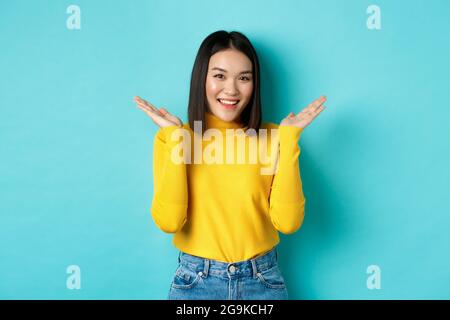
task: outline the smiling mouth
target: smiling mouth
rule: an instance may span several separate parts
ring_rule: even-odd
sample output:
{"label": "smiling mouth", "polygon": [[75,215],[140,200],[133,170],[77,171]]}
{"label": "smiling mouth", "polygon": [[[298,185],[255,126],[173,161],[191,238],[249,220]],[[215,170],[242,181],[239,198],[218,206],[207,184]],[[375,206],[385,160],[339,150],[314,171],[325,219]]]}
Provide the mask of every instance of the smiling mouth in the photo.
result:
{"label": "smiling mouth", "polygon": [[226,107],[233,107],[237,105],[240,101],[241,100],[233,100],[221,99],[217,99],[218,102],[222,105]]}

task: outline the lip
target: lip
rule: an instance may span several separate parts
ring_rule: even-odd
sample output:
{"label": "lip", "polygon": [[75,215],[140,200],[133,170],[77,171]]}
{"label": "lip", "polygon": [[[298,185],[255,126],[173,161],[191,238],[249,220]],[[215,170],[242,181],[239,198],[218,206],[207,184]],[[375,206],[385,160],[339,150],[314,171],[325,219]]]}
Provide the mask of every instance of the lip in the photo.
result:
{"label": "lip", "polygon": [[[232,110],[236,109],[239,103],[239,102],[233,105],[229,105],[221,103],[218,98],[217,101],[223,108],[230,110]],[[238,99],[224,99],[222,100],[237,101],[241,101]]]}
{"label": "lip", "polygon": [[218,98],[216,99],[225,100],[234,101],[238,101],[241,99],[231,98]]}

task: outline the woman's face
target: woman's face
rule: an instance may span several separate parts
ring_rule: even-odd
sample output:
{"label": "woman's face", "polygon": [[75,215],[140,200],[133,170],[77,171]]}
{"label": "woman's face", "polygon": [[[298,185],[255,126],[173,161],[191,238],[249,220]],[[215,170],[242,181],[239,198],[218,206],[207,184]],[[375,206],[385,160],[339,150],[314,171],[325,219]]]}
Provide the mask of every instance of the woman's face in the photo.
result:
{"label": "woman's face", "polygon": [[243,53],[234,49],[227,49],[216,53],[212,55],[209,61],[208,72],[206,80],[206,93],[209,111],[222,120],[227,121],[240,120],[240,115],[252,97],[253,87],[253,73],[251,60]]}

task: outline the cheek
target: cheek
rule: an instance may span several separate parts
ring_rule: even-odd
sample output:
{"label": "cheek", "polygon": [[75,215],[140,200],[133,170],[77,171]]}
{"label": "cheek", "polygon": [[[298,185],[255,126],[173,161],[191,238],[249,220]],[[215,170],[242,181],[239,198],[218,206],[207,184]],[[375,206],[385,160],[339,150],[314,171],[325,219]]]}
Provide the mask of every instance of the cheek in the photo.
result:
{"label": "cheek", "polygon": [[220,89],[216,82],[211,81],[207,81],[206,86],[206,91],[207,95],[211,96],[215,96],[218,92]]}
{"label": "cheek", "polygon": [[242,93],[246,98],[248,101],[251,97],[253,92],[253,84],[248,84],[250,85],[246,85],[243,89],[242,87]]}

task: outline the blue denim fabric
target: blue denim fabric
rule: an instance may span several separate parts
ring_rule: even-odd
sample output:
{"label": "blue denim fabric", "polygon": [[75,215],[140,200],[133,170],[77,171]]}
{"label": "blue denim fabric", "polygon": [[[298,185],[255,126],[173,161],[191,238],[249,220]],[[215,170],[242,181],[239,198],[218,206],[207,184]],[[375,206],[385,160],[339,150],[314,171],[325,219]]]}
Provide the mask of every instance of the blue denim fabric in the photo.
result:
{"label": "blue denim fabric", "polygon": [[272,250],[256,258],[238,262],[230,263],[198,257],[180,251],[178,260],[179,264],[174,276],[170,289],[168,297],[169,300],[288,300],[288,292],[277,262],[278,256],[276,246]]}

